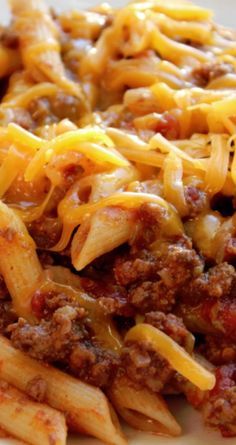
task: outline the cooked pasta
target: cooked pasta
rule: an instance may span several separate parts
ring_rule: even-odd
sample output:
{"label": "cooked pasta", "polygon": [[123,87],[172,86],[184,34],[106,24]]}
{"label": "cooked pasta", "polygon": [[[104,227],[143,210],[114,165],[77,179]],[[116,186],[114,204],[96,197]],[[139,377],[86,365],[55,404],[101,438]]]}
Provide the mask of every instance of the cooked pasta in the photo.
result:
{"label": "cooked pasta", "polygon": [[217,428],[224,437],[236,437],[236,291],[236,33],[215,24],[211,11],[184,0],[158,0],[132,1],[122,8],[114,8],[106,3],[85,11],[52,12],[42,0],[9,0],[12,16],[10,24],[0,30],[0,331],[0,434],[8,434],[33,445],[44,444],[66,445],[67,430],[90,435],[112,445],[126,445],[127,441],[120,426],[117,414],[132,427],[159,435],[180,436],[181,428],[168,408],[166,395],[181,394],[201,413],[207,426]]}

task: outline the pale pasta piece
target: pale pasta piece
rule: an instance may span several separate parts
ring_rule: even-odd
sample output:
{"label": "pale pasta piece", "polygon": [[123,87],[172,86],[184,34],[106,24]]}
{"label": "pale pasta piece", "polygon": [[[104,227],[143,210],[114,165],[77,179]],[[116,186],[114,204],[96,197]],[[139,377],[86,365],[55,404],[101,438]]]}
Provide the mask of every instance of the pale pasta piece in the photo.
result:
{"label": "pale pasta piece", "polygon": [[72,263],[76,270],[81,270],[95,259],[108,252],[110,252],[117,247],[128,241],[131,237],[134,227],[134,217],[132,213],[118,208],[107,207],[98,211],[90,218],[80,226],[73,238],[71,250]]}
{"label": "pale pasta piece", "polygon": [[7,431],[11,435],[24,441],[31,445],[58,445],[66,445],[67,428],[66,427],[65,418],[63,414],[44,404],[35,402],[22,392],[2,380],[0,382],[0,427]]}
{"label": "pale pasta piece", "polygon": [[40,286],[43,273],[42,268],[37,256],[34,242],[28,233],[24,224],[15,211],[11,209],[4,203],[0,201],[0,271],[3,277],[9,292],[13,300],[13,305],[18,315],[30,319],[32,318],[31,307],[31,299],[34,293]]}
{"label": "pale pasta piece", "polygon": [[14,0],[10,0],[10,4],[15,21],[15,27],[19,34],[20,38],[20,44],[23,62],[25,66],[30,72],[36,81],[41,81],[46,79],[50,80],[69,93],[84,99],[82,91],[79,85],[70,80],[66,76],[66,72],[60,56],[60,51],[55,24],[51,18],[47,5],[42,0]]}
{"label": "pale pasta piece", "polygon": [[109,391],[109,396],[116,410],[132,427],[158,434],[163,434],[173,436],[177,436],[181,434],[181,428],[170,412],[166,404],[161,396],[146,388],[136,388],[133,383],[128,378],[123,376],[124,377],[117,377],[112,385],[111,389]]}
{"label": "pale pasta piece", "polygon": [[[54,408],[59,410],[65,413],[67,422],[73,431],[82,432],[94,436],[111,445],[126,445],[127,443],[121,431],[120,426],[115,414],[111,408],[106,397],[101,390],[85,383],[62,372],[50,366],[46,366],[32,359],[21,352],[13,348],[8,340],[0,335],[0,349],[1,361],[0,376],[9,383],[17,387],[22,391],[27,391],[27,385],[34,379],[40,377],[45,381],[47,386],[46,395],[47,403]],[[20,368],[24,372],[19,372]]]}

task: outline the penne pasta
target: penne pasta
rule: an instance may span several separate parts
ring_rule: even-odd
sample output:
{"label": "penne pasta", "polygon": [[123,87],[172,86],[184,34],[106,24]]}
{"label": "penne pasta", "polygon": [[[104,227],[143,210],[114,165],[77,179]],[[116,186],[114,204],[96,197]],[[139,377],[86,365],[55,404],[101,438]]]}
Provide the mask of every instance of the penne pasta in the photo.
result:
{"label": "penne pasta", "polygon": [[39,403],[33,401],[23,393],[1,380],[0,383],[0,426],[6,430],[9,434],[22,440],[29,444],[36,445],[50,445],[53,443],[56,445],[66,445],[67,430],[64,415],[46,405]]}
{"label": "penne pasta", "polygon": [[111,389],[109,391],[109,396],[116,409],[121,416],[131,426],[138,429],[151,432],[157,434],[161,434],[173,436],[179,436],[181,432],[181,428],[180,427],[168,409],[164,401],[160,395],[156,394],[145,388],[135,388],[132,382],[126,377],[118,377],[114,382]]}
{"label": "penne pasta", "polygon": [[132,236],[134,216],[131,212],[116,208],[108,207],[97,212],[80,226],[73,238],[71,250],[72,263],[76,270],[81,270],[95,259],[106,253],[111,251],[129,240]]}
{"label": "penne pasta", "polygon": [[18,314],[28,319],[32,318],[31,305],[31,298],[40,285],[42,278],[42,268],[38,259],[34,242],[28,233],[24,224],[15,211],[11,209],[4,203],[0,201],[0,270],[13,301],[14,307]]}
{"label": "penne pasta", "polygon": [[[27,386],[36,378],[41,377],[45,382],[47,387],[45,399],[49,405],[65,413],[69,427],[74,431],[78,431],[92,435],[112,445],[125,445],[126,441],[120,429],[119,423],[105,396],[99,389],[84,383],[49,366],[46,366],[30,358],[13,348],[7,339],[0,337],[1,365],[0,376],[9,383],[14,385],[22,391],[27,392]],[[24,369],[24,373],[19,373],[18,369]]]}
{"label": "penne pasta", "polygon": [[23,62],[26,68],[31,71],[31,75],[37,80],[44,78],[51,80],[71,94],[79,97],[83,99],[83,93],[79,86],[67,79],[65,69],[61,60],[59,50],[60,52],[59,44],[56,37],[56,28],[51,18],[46,4],[41,1],[29,0],[22,0],[19,4],[18,0],[11,0],[10,3],[13,15],[15,18],[15,27],[20,36],[20,43]]}

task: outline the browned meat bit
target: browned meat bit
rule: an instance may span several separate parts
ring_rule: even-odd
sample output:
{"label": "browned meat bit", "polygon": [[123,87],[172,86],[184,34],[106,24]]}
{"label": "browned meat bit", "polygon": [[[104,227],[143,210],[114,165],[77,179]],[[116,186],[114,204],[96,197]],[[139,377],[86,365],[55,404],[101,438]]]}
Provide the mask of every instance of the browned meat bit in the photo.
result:
{"label": "browned meat bit", "polygon": [[115,376],[118,368],[119,362],[118,356],[114,353],[101,348],[93,344],[89,341],[82,343],[78,343],[72,351],[69,361],[69,366],[72,373],[77,377],[93,385],[101,387],[107,387]]}
{"label": "browned meat bit", "polygon": [[130,288],[128,295],[130,303],[137,308],[143,313],[149,310],[161,310],[165,312],[169,311],[174,306],[175,302],[175,291],[173,288],[169,288],[164,284],[162,280],[157,281],[146,281],[139,285]]}
{"label": "browned meat bit", "polygon": [[199,351],[213,364],[218,366],[236,362],[236,344],[228,339],[221,336],[209,335],[205,337],[205,343],[199,347]]}
{"label": "browned meat bit", "polygon": [[122,357],[122,366],[124,367],[124,371],[131,380],[138,385],[145,386],[149,388],[154,391],[159,392],[165,385],[173,376],[175,372],[169,365],[167,361],[164,359],[157,353],[150,349],[147,345],[135,343],[127,346],[124,350]]}
{"label": "browned meat bit", "polygon": [[194,218],[206,208],[207,204],[207,194],[199,189],[193,186],[186,186],[184,191],[187,204],[188,208],[188,217]]}
{"label": "browned meat bit", "polygon": [[67,369],[76,376],[96,386],[102,387],[108,385],[113,376],[118,366],[119,360],[117,356],[111,352],[103,349],[91,341],[92,333],[87,329],[84,309],[72,304],[68,302],[63,294],[52,296],[41,295],[42,302],[38,295],[38,308],[47,318],[41,320],[37,325],[31,325],[25,320],[21,318],[17,322],[9,327],[8,331],[11,335],[12,342],[16,348],[20,349],[36,359],[59,364]]}
{"label": "browned meat bit", "polygon": [[148,251],[146,261],[139,258],[132,259],[132,254],[129,261],[124,260],[122,265],[122,258],[116,263],[115,270],[115,275],[122,284],[128,286],[128,298],[131,304],[137,308],[144,314],[146,311],[159,310],[166,312],[171,310],[182,287],[191,279],[201,273],[203,265],[201,259],[191,247],[191,243],[187,240],[181,241],[175,244],[168,243],[164,244],[160,244],[160,248],[151,254]]}
{"label": "browned meat bit", "polygon": [[145,319],[145,323],[148,323],[164,332],[180,345],[184,347],[188,352],[192,352],[194,344],[194,339],[191,333],[188,331],[183,322],[182,319],[172,314],[164,314],[163,312],[159,312],[151,312],[146,314]]}
{"label": "browned meat bit", "polygon": [[47,384],[45,380],[40,376],[38,376],[27,382],[29,383],[27,383],[25,390],[25,391],[30,397],[39,402],[43,402],[46,400]]}
{"label": "browned meat bit", "polygon": [[132,248],[132,252],[135,253],[138,249],[138,251],[142,248],[149,246],[152,242],[156,240],[161,225],[166,216],[165,211],[155,204],[144,203],[137,211],[136,218],[137,218],[136,223],[135,231],[132,238],[131,242]]}
{"label": "browned meat bit", "polygon": [[226,366],[222,366],[216,370],[216,384],[214,389],[207,396],[202,406],[203,415],[207,425],[219,428],[219,429],[224,437],[233,437],[236,433],[236,364]]}
{"label": "browned meat bit", "polygon": [[195,304],[200,300],[204,298],[220,298],[225,297],[230,294],[231,291],[236,278],[236,273],[234,267],[225,262],[210,268],[209,271],[200,275],[193,280],[192,280],[187,289],[183,288],[182,293],[183,300],[187,302],[191,302],[191,301]]}
{"label": "browned meat bit", "polygon": [[[130,343],[124,350],[122,358],[122,364],[124,367],[124,371],[132,381],[138,385],[146,386],[152,390],[159,392],[171,381],[172,381],[175,375],[175,371],[164,358],[163,358],[146,343]],[[178,318],[171,314],[167,315],[161,312],[153,312],[146,314],[145,322],[150,324],[164,332],[180,345],[187,348],[189,352],[192,352],[193,346],[193,339],[190,333],[185,327],[181,319]]]}
{"label": "browned meat bit", "polygon": [[228,63],[206,63],[197,68],[196,67],[193,71],[193,76],[195,80],[197,85],[204,87],[205,86],[211,81],[217,78],[230,73],[234,72],[234,66]]}
{"label": "browned meat bit", "polygon": [[60,361],[66,358],[70,350],[76,342],[80,341],[84,337],[85,333],[83,325],[79,323],[80,317],[78,317],[76,309],[70,306],[65,306],[55,311],[50,321],[43,320],[37,325],[31,325],[21,318],[19,319],[17,323],[9,327],[11,334],[11,340],[16,347],[28,353],[32,357],[40,360],[44,360],[49,362]]}
{"label": "browned meat bit", "polygon": [[156,264],[154,256],[147,252],[143,252],[145,258],[136,258],[128,257],[118,258],[116,261],[114,270],[116,279],[118,283],[123,286],[129,285],[139,280],[147,280],[148,278],[152,278],[155,274]]}

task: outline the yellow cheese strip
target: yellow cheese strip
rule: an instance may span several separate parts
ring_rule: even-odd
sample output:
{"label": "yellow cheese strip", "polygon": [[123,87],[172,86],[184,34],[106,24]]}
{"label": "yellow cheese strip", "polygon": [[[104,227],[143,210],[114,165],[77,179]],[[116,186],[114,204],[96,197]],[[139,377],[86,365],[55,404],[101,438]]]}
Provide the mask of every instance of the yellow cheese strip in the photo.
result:
{"label": "yellow cheese strip", "polygon": [[158,329],[148,324],[142,323],[130,329],[126,335],[125,340],[127,342],[129,341],[146,342],[166,359],[174,369],[199,388],[204,391],[213,389],[215,382],[215,376],[204,368],[170,337]]}

